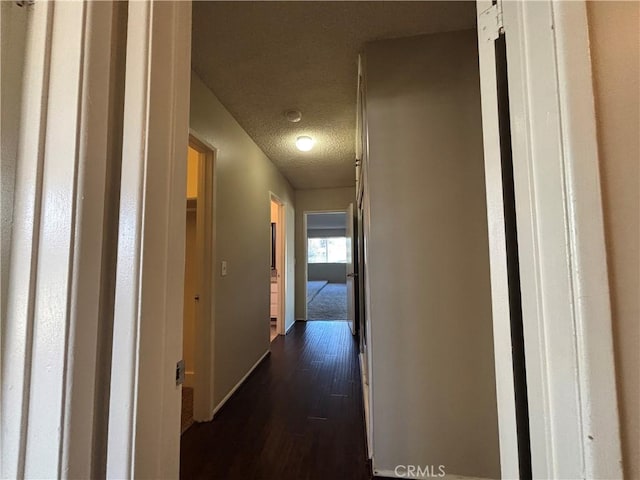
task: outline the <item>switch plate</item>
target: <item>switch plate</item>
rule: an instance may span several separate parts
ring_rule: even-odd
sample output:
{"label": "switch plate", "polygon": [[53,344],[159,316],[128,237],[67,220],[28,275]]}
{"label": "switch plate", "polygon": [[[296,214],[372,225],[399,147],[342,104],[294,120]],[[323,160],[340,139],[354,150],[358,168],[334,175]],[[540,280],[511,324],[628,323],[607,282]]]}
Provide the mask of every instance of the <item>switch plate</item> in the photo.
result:
{"label": "switch plate", "polygon": [[221,264],[221,276],[226,276],[227,274],[227,261],[222,261]]}
{"label": "switch plate", "polygon": [[176,365],[176,386],[178,386],[184,384],[185,378],[185,364],[184,360],[180,360]]}

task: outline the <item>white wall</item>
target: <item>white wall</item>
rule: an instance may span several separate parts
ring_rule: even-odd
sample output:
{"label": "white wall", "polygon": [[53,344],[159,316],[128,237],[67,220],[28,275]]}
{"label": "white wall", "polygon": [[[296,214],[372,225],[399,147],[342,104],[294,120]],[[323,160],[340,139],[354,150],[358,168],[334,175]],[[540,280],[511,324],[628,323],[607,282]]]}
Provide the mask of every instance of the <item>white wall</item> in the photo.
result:
{"label": "white wall", "polygon": [[622,447],[625,478],[640,478],[640,355],[637,350],[640,339],[639,270],[640,220],[639,208],[640,110],[640,2],[588,2],[588,10],[595,95],[604,215],[610,286]]}
{"label": "white wall", "polygon": [[1,53],[0,51],[2,77],[1,86],[1,118],[0,122],[1,164],[0,186],[1,190],[0,200],[1,220],[1,244],[0,263],[1,267],[0,288],[0,318],[4,319],[5,315],[11,239],[15,176],[17,163],[16,159],[18,143],[22,90],[22,79],[24,63],[27,26],[27,7],[18,7],[15,2],[4,1],[0,3],[1,13]]}
{"label": "white wall", "polygon": [[444,465],[448,474],[493,478],[500,476],[490,294],[488,249],[476,32],[472,30],[369,43],[366,47],[367,116],[369,131],[368,190],[370,194],[369,282],[372,367],[373,454],[375,470],[393,471],[396,465]]}
{"label": "white wall", "polygon": [[299,320],[305,320],[305,306],[306,302],[305,293],[305,284],[306,280],[305,269],[306,263],[305,250],[306,234],[304,226],[304,213],[315,211],[337,211],[347,209],[350,203],[355,203],[355,187],[341,187],[343,188],[295,190],[296,206],[295,225],[295,318]]}
{"label": "white wall", "polygon": [[[294,191],[289,183],[197,76],[192,71],[190,127],[199,137],[217,149],[215,181],[216,257],[214,285],[216,302],[215,315],[215,330],[214,399],[216,403],[223,399],[264,353],[269,350],[270,280],[270,190],[286,204],[286,226],[294,226]],[[286,243],[286,287],[287,292],[286,327],[294,322],[293,304],[294,286],[293,270],[294,260],[294,228],[288,228]],[[222,260],[228,261],[228,276],[220,277],[220,264]]]}

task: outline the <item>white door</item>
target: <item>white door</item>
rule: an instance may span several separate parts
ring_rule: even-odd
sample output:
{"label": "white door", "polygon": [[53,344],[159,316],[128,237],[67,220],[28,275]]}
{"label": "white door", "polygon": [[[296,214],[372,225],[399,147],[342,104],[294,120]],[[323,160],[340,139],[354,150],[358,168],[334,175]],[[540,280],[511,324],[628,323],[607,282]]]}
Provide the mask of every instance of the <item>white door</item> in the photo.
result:
{"label": "white door", "polygon": [[515,391],[512,334],[512,316],[520,313],[513,311],[513,283],[520,280],[509,275],[513,269],[506,251],[510,248],[505,205],[510,200],[505,195],[503,179],[512,177],[512,173],[506,172],[510,168],[510,133],[505,127],[503,105],[499,94],[505,94],[496,67],[496,62],[505,60],[497,58],[497,42],[505,43],[496,20],[500,6],[488,1],[478,0],[477,4],[478,12],[478,37],[484,152],[490,263],[496,381],[496,391],[499,425],[501,470],[503,478],[520,478],[520,473],[516,402],[514,396]]}
{"label": "white door", "polygon": [[353,204],[350,204],[347,210],[346,229],[347,257],[347,261],[346,268],[347,276],[346,280],[347,284],[347,317],[352,333],[355,334],[355,292],[354,285],[356,274],[354,271],[354,261],[353,254],[354,250],[353,219]]}

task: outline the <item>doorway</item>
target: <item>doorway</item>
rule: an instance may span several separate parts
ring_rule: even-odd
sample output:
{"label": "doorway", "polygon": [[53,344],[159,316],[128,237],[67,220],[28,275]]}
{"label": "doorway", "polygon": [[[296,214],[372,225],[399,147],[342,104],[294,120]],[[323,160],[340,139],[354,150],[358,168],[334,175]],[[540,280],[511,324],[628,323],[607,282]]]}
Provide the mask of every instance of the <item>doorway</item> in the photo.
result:
{"label": "doorway", "polygon": [[213,334],[213,260],[213,233],[214,217],[213,176],[215,157],[214,150],[190,135],[187,160],[184,278],[183,329],[183,359],[184,381],[182,389],[181,420],[181,432],[183,433],[196,421],[205,421],[210,419],[212,414]]}
{"label": "doorway", "polygon": [[306,248],[306,319],[310,321],[321,320],[346,321],[350,319],[348,274],[353,274],[353,269],[348,267],[352,264],[350,235],[348,235],[348,214],[345,210],[329,212],[311,212],[305,214]]}
{"label": "doorway", "polygon": [[285,250],[286,241],[285,236],[285,204],[274,194],[270,192],[270,303],[270,341],[273,341],[279,335],[285,334],[285,259],[286,255]]}
{"label": "doorway", "polygon": [[200,291],[197,255],[197,212],[198,166],[200,159],[200,154],[189,145],[187,163],[187,190],[185,236],[185,264],[183,318],[183,358],[185,370],[185,380],[182,391],[181,428],[182,433],[193,424],[193,399],[195,370],[194,359],[196,332],[197,303]]}

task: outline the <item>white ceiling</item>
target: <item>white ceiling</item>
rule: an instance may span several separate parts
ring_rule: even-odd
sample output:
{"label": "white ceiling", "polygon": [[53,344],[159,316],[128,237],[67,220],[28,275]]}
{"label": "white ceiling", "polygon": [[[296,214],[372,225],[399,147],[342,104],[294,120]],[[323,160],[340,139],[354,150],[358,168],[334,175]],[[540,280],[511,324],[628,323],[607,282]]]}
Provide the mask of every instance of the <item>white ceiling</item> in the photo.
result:
{"label": "white ceiling", "polygon": [[[348,186],[354,185],[354,153],[357,56],[366,41],[472,28],[475,24],[475,2],[395,1],[317,2],[313,1],[291,2],[254,1],[214,2],[193,3],[193,44],[192,67],[242,126],[297,189]],[[295,137],[307,134],[317,140],[316,146],[309,152],[299,152],[294,145]],[[303,112],[302,122],[293,124],[284,119],[283,111],[297,109]]]}

